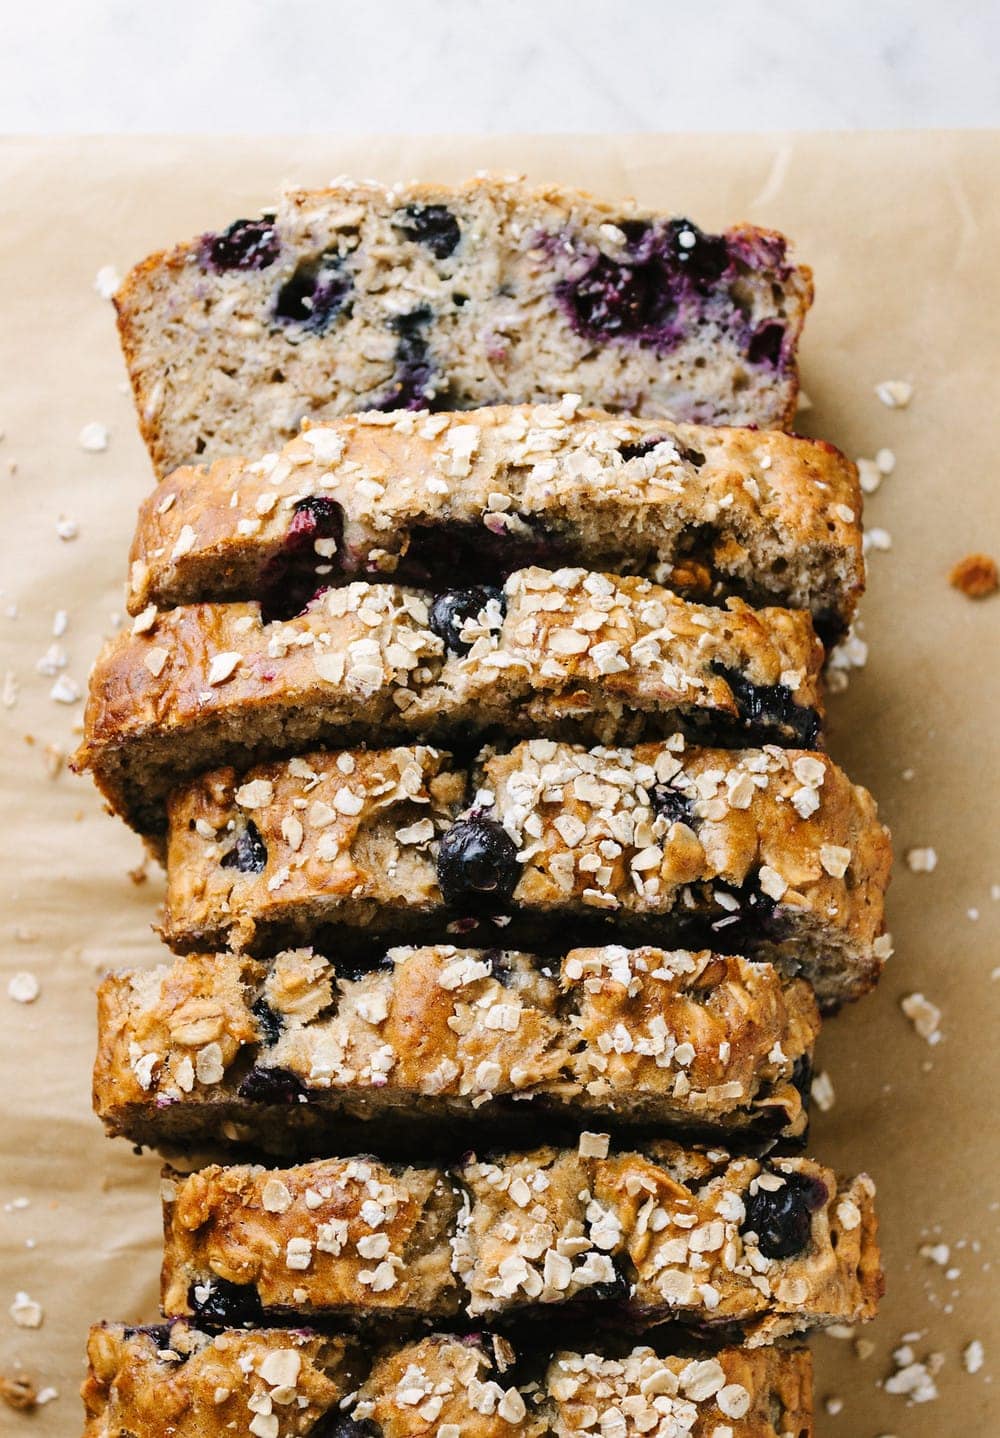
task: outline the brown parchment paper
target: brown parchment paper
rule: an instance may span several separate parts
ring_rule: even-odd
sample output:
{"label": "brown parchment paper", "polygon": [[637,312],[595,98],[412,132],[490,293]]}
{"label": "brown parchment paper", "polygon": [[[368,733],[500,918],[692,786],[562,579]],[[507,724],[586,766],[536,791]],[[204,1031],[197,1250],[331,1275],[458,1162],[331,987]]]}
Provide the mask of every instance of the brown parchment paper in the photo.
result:
{"label": "brown parchment paper", "polygon": [[[36,664],[50,647],[55,611],[66,610],[66,673],[82,687],[99,641],[121,611],[122,583],[135,508],[151,481],[125,389],[110,307],[91,288],[99,266],[125,268],[148,252],[259,208],[286,182],[319,184],[336,175],[457,180],[486,167],[584,186],[609,197],[631,194],[716,227],[742,218],[783,228],[815,270],[818,299],[803,342],[803,384],[813,403],[800,424],[858,456],[891,446],[898,468],[867,505],[867,522],[891,534],[892,552],[874,554],[863,617],[870,662],[830,704],[833,755],[877,794],[901,852],[930,844],[940,856],[934,873],[915,875],[898,863],[889,909],[897,950],[878,992],[828,1025],[819,1055],[836,1088],[835,1107],[815,1117],[811,1150],[849,1170],[867,1166],[879,1183],[889,1291],[864,1361],[846,1340],[816,1339],[820,1435],[990,1435],[1000,1424],[993,1374],[1000,1372],[1000,1302],[994,1297],[1000,1188],[997,941],[997,734],[1000,597],[974,604],[947,586],[949,567],[970,550],[1000,551],[1000,489],[995,462],[1000,338],[1000,145],[995,134],[500,139],[16,140],[0,147],[0,429],[0,669],[20,685],[15,704],[0,709],[3,808],[0,817],[0,1375],[25,1371],[60,1397],[30,1417],[0,1406],[0,1435],[77,1433],[86,1325],[100,1317],[148,1321],[156,1312],[159,1223],[155,1160],[104,1139],[88,1103],[97,973],[162,957],[150,926],[162,887],[155,872],[139,885],[128,874],[142,863],[139,841],[102,812],[86,780],[47,776],[45,746],[70,749],[82,706],[57,704]],[[943,1353],[938,1400],[919,1407],[877,1389],[903,1333],[915,1333],[914,1354]],[[941,1043],[929,1046],[900,1014],[900,996],[919,990],[942,1008]],[[45,1307],[39,1330],[16,1327],[7,1308],[20,1289]],[[908,409],[887,410],[872,389],[889,377],[915,384]],[[42,995],[28,1006],[7,999],[7,979],[20,969],[37,975]],[[82,425],[97,420],[111,429],[106,453],[86,453],[77,442]],[[986,1348],[983,1370],[968,1376],[960,1352],[975,1337]],[[946,1268],[918,1255],[922,1244],[949,1244]],[[60,519],[78,523],[76,539],[58,538]],[[822,1411],[829,1397],[843,1400],[839,1415]]]}

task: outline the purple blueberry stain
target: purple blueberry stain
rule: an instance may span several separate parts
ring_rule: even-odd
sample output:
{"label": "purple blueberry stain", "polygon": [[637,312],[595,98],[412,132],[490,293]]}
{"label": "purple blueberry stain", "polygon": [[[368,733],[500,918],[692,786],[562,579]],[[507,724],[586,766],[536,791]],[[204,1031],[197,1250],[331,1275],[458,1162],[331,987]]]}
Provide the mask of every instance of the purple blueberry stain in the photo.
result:
{"label": "purple blueberry stain", "polygon": [[469,911],[495,910],[510,900],[520,876],[521,867],[517,857],[517,846],[499,823],[480,814],[474,814],[453,824],[441,840],[437,860],[437,879],[446,903]]}
{"label": "purple blueberry stain", "polygon": [[749,274],[766,272],[782,281],[790,274],[781,240],[767,235],[708,235],[688,220],[676,219],[663,224],[628,219],[617,224],[625,239],[614,255],[583,245],[571,235],[542,234],[537,240],[557,261],[569,257],[568,275],[557,283],[555,292],[577,334],[602,344],[631,342],[665,355],[687,335],[709,326],[730,336],[752,364],[780,368],[788,361],[784,323],[771,317],[751,326],[738,281]]}
{"label": "purple blueberry stain", "polygon": [[270,1006],[265,998],[261,996],[256,999],[251,1006],[251,1012],[256,1020],[260,1042],[268,1048],[278,1043],[282,1032],[282,1021],[279,1015]]}
{"label": "purple blueberry stain", "polygon": [[447,386],[440,390],[425,331],[432,318],[431,310],[425,306],[390,320],[389,328],[398,336],[395,354],[395,372],[388,390],[372,407],[385,412],[400,409],[417,410],[421,409],[440,410],[448,407]]}
{"label": "purple blueberry stain", "polygon": [[410,239],[423,245],[438,259],[445,259],[453,253],[461,240],[461,231],[457,219],[447,206],[436,204],[412,204],[405,207],[395,222],[396,226]]}
{"label": "purple blueberry stain", "polygon": [[279,290],[275,303],[274,315],[277,320],[311,334],[324,335],[345,309],[353,287],[351,276],[345,269],[345,259],[335,250],[326,250],[318,256],[300,261],[292,275]]}
{"label": "purple blueberry stain", "polygon": [[277,261],[280,251],[280,243],[272,217],[253,220],[237,219],[224,232],[207,234],[202,237],[199,250],[199,260],[202,267],[213,269],[217,272],[262,270]]}

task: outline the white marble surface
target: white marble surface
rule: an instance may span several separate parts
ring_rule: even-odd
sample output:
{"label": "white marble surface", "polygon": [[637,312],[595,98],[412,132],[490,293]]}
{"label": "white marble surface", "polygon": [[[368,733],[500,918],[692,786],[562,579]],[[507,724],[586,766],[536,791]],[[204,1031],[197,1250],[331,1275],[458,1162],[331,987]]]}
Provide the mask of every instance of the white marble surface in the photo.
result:
{"label": "white marble surface", "polygon": [[831,129],[996,125],[1000,123],[999,0],[669,0],[286,0],[38,0],[24,5],[5,0],[0,45],[0,130],[24,132],[447,132]]}

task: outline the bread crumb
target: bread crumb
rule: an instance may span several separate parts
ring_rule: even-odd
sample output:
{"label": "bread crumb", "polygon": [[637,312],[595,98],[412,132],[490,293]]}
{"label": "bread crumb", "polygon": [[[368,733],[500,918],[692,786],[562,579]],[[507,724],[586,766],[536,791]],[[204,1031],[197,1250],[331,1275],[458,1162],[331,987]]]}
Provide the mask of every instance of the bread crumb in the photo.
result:
{"label": "bread crumb", "polygon": [[111,300],[121,285],[121,276],[113,265],[108,264],[103,266],[98,270],[93,283],[94,290],[103,300]]}
{"label": "bread crumb", "polygon": [[970,599],[980,599],[995,593],[1000,585],[1000,575],[996,561],[991,557],[981,553],[971,553],[958,562],[950,572],[949,583]]}
{"label": "bread crumb", "polygon": [[38,1396],[34,1385],[26,1375],[19,1375],[14,1378],[6,1378],[0,1374],[0,1396],[7,1405],[15,1410],[29,1411],[37,1406]]}
{"label": "bread crumb", "polygon": [[844,1405],[843,1400],[837,1396],[831,1396],[825,1400],[824,1405],[826,1412],[832,1416],[836,1416],[842,1412]]}

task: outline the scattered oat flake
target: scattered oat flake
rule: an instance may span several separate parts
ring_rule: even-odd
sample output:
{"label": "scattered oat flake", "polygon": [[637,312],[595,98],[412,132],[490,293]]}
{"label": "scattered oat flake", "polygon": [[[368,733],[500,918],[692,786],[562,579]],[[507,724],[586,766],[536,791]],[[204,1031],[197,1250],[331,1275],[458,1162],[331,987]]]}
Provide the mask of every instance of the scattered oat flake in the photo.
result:
{"label": "scattered oat flake", "polygon": [[876,385],[875,392],[880,401],[890,409],[905,408],[909,405],[913,395],[913,385],[908,381],[896,379],[889,379]]}
{"label": "scattered oat flake", "polygon": [[76,539],[79,534],[79,523],[71,516],[60,515],[56,524],[56,531],[58,538],[64,542],[69,542]]}
{"label": "scattered oat flake", "polygon": [[950,1258],[950,1249],[947,1244],[941,1243],[933,1245],[922,1245],[919,1250],[919,1254],[941,1267],[946,1267]]}
{"label": "scattered oat flake", "polygon": [[962,1358],[964,1369],[970,1375],[977,1373],[982,1368],[984,1361],[984,1346],[980,1340],[973,1340],[963,1349]]}
{"label": "scattered oat flake", "polygon": [[95,420],[84,425],[80,432],[78,437],[81,448],[88,452],[94,453],[103,452],[108,448],[109,438],[109,429],[103,424]]}
{"label": "scattered oat flake", "polygon": [[50,698],[57,702],[65,704],[73,704],[79,701],[81,694],[78,684],[67,675],[61,674],[55,681],[50,690]]}
{"label": "scattered oat flake", "polygon": [[981,553],[971,553],[956,564],[952,570],[949,579],[951,585],[969,598],[976,599],[984,598],[995,593],[1000,586],[1000,575],[996,561],[991,557]]}
{"label": "scattered oat flake", "polygon": [[821,1071],[814,1076],[811,1085],[811,1097],[821,1112],[829,1112],[835,1104],[835,1090],[829,1074],[825,1071]]}
{"label": "scattered oat flake", "polygon": [[103,265],[97,272],[93,284],[93,288],[100,297],[105,300],[111,300],[121,285],[121,276],[113,265]]}
{"label": "scattered oat flake", "polygon": [[19,685],[15,672],[7,670],[4,675],[1,697],[4,708],[11,708],[16,705],[19,691]]}
{"label": "scattered oat flake", "polygon": [[38,1329],[42,1324],[44,1315],[42,1305],[36,1301],[31,1299],[25,1291],[18,1291],[9,1309],[10,1315],[19,1327]]}
{"label": "scattered oat flake", "polygon": [[940,1023],[942,1015],[940,1009],[918,991],[902,997],[900,1004],[902,1011],[912,1024],[916,1033],[930,1044],[934,1045],[941,1041]]}
{"label": "scattered oat flake", "polygon": [[831,1396],[825,1400],[824,1405],[826,1412],[832,1416],[838,1415],[842,1412],[844,1405],[843,1400],[837,1396]]}
{"label": "scattered oat flake", "polygon": [[865,531],[863,537],[863,552],[866,554],[872,551],[881,552],[889,552],[892,547],[892,540],[890,532],[882,528],[875,527]]}
{"label": "scattered oat flake", "polygon": [[935,848],[929,847],[915,847],[906,851],[906,862],[909,869],[914,873],[932,873],[937,866],[938,858]]}
{"label": "scattered oat flake", "polygon": [[23,1004],[33,1003],[38,997],[40,992],[40,985],[35,975],[29,971],[19,971],[10,978],[7,988],[8,995],[13,1001]]}

